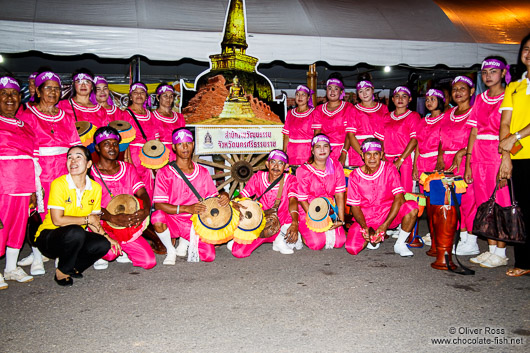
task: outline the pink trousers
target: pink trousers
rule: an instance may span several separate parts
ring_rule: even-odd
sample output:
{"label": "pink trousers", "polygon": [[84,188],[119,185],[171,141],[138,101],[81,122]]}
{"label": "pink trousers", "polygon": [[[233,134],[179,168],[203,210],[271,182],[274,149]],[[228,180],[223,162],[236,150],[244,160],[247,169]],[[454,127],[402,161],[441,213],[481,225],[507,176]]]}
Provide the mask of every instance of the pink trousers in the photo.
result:
{"label": "pink trousers", "polygon": [[[126,253],[133,264],[133,266],[140,267],[145,269],[149,269],[153,268],[156,264],[156,260],[155,255],[151,247],[145,238],[140,236],[135,240],[131,242],[121,244],[122,250]],[[109,252],[102,258],[108,261],[112,261],[119,256],[115,254],[110,249]]]}
{"label": "pink trousers", "polygon": [[235,257],[240,258],[244,258],[250,256],[251,253],[261,245],[265,243],[272,243],[280,233],[279,231],[278,233],[268,238],[259,238],[255,239],[252,243],[248,244],[240,244],[234,241],[232,248],[232,253]]}
{"label": "pink trousers", "polygon": [[16,249],[21,249],[24,242],[25,234],[29,213],[29,202],[30,196],[20,196],[0,195],[0,218],[5,228],[0,229],[0,257],[5,254],[6,246]]}
{"label": "pink trousers", "polygon": [[[192,225],[190,218],[182,215],[170,215],[160,210],[156,210],[151,217],[151,223],[162,223],[166,224],[171,234],[171,238],[176,238],[181,237],[189,241],[190,239],[190,232]],[[215,257],[215,245],[203,242],[199,237],[198,247],[200,260],[206,262],[214,261]]]}
{"label": "pink trousers", "polygon": [[[305,244],[312,250],[319,250],[323,249],[326,243],[326,237],[325,233],[321,233],[315,232],[309,229],[306,224],[305,219],[306,215],[304,213],[300,213],[299,232],[301,234]],[[335,228],[335,243],[334,247],[339,248],[343,246],[346,240],[346,235],[343,226]]]}
{"label": "pink trousers", "polygon": [[[348,253],[355,255],[365,248],[364,247],[365,240],[361,233],[361,229],[359,223],[355,222],[350,228],[348,232],[347,238],[345,243],[345,247]],[[394,219],[388,228],[391,229],[398,227],[401,223],[404,217],[415,209],[418,209],[418,204],[414,201],[406,201],[400,208],[398,214]],[[366,217],[367,226],[376,229],[381,225],[378,221],[375,221]],[[390,210],[390,208],[381,212],[385,214],[385,220]],[[379,221],[382,218],[378,217]]]}

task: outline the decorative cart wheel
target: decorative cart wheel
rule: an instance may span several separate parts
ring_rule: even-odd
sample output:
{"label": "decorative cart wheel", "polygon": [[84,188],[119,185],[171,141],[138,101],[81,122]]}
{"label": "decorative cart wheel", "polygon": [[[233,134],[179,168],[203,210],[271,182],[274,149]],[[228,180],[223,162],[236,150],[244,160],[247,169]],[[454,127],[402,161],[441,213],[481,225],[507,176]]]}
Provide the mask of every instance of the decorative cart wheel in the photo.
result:
{"label": "decorative cart wheel", "polygon": [[237,187],[241,191],[253,174],[257,171],[267,169],[264,163],[264,159],[268,154],[221,154],[219,155],[214,155],[213,162],[203,159],[199,156],[194,157],[195,162],[203,165],[212,167],[216,169],[216,173],[211,177],[217,181],[217,190],[222,190],[225,186],[230,184],[229,192],[229,196],[232,197]]}

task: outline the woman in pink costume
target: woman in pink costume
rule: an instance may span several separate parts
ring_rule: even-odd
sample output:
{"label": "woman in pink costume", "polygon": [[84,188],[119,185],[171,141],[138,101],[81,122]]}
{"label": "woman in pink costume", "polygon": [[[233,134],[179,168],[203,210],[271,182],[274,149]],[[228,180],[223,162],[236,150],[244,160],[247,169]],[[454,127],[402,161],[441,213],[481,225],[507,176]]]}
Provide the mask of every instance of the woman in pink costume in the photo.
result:
{"label": "woman in pink costume", "polygon": [[94,104],[98,104],[102,106],[106,111],[107,115],[107,119],[109,123],[116,120],[123,120],[123,111],[114,104],[111,94],[109,89],[107,80],[103,77],[99,76],[95,76],[94,80],[95,92],[91,96],[91,102]]}
{"label": "woman in pink costume", "polygon": [[132,164],[136,167],[139,176],[144,184],[149,195],[152,199],[154,184],[154,176],[152,170],[147,168],[142,165],[139,156],[144,145],[148,140],[159,139],[159,134],[157,121],[153,117],[151,112],[146,108],[148,105],[148,94],[147,87],[143,82],[138,82],[131,85],[129,96],[129,106],[123,115],[123,120],[128,121],[136,131],[136,138],[130,143],[128,148],[125,153],[125,161]]}
{"label": "woman in pink costume", "polygon": [[[209,262],[215,260],[215,246],[198,239],[191,220],[192,214],[199,214],[206,211],[206,206],[200,202],[172,165],[166,165],[157,172],[153,201],[156,210],[153,214],[151,220],[154,226],[156,233],[166,248],[167,254],[163,265],[175,265],[177,255],[185,256],[188,250],[188,261],[194,262],[199,260]],[[214,182],[206,169],[192,161],[194,146],[194,139],[192,134],[189,130],[182,128],[173,133],[173,150],[176,155],[176,163],[202,198],[214,197],[218,195]],[[228,195],[223,192],[220,197],[220,205],[228,205],[229,201]],[[177,238],[180,237],[179,247],[184,253],[179,253],[172,243],[171,238]],[[194,249],[194,240],[198,241]]]}
{"label": "woman in pink costume", "polygon": [[413,164],[411,154],[415,149],[417,144],[416,133],[416,128],[420,118],[419,114],[406,108],[411,101],[411,92],[407,87],[399,86],[394,90],[392,99],[396,108],[394,111],[387,115],[385,122],[385,155],[388,161],[394,164],[400,173],[401,183],[406,192],[412,192],[413,183],[412,174]]}
{"label": "woman in pink costume", "polygon": [[[102,127],[95,132],[94,137],[96,151],[99,155],[99,159],[91,169],[92,178],[102,186],[102,196],[101,205],[103,214],[100,219],[124,227],[134,227],[140,224],[149,216],[151,203],[144,184],[140,180],[133,165],[117,160],[119,152],[119,142],[121,138],[117,130],[111,127]],[[126,242],[119,242],[124,254],[118,258],[119,262],[132,262],[134,266],[150,269],[156,265],[156,261],[154,253],[146,239],[142,237],[141,232]],[[105,209],[113,197],[121,194],[136,195],[142,202],[142,208],[132,215],[126,214],[112,215]],[[119,257],[114,252],[110,251],[102,258],[107,261],[111,261]],[[117,240],[113,233],[109,231],[109,236]]]}
{"label": "woman in pink costume", "polygon": [[72,92],[70,98],[59,102],[58,107],[68,114],[73,116],[76,121],[87,121],[91,123],[96,127],[106,126],[109,122],[107,116],[106,109],[96,103],[95,104],[89,99],[94,90],[93,74],[84,71],[75,73],[72,77]]}
{"label": "woman in pink costume", "polygon": [[[499,109],[504,98],[504,87],[503,82],[507,72],[507,63],[503,57],[491,56],[483,60],[481,72],[482,79],[488,90],[477,97],[471,115],[466,123],[472,127],[468,142],[465,175],[465,180],[469,185],[469,189],[473,189],[475,200],[475,206],[477,207],[488,200],[494,191],[497,181],[497,175],[501,161],[501,157],[498,150],[501,115]],[[476,257],[470,259],[471,262],[479,264],[483,267],[496,267],[507,264],[506,251],[506,243],[488,239],[489,250]],[[496,201],[502,208],[511,205],[510,195],[507,186],[497,190]],[[477,248],[476,239],[468,237],[464,245],[464,251],[468,248],[472,250]],[[476,208],[472,212],[473,219],[476,213]]]}
{"label": "woman in pink costume", "polygon": [[22,283],[32,281],[33,277],[26,274],[24,270],[17,266],[18,256],[24,241],[29,208],[31,203],[36,204],[35,194],[37,186],[41,188],[38,180],[36,163],[38,148],[35,144],[35,136],[30,126],[19,119],[16,114],[21,102],[20,87],[17,81],[10,77],[1,77],[0,82],[0,181],[0,216],[3,226],[0,230],[0,257],[5,256],[6,263],[3,277],[0,271],[0,290],[8,288],[4,280],[14,280]]}
{"label": "woman in pink costume", "polygon": [[[351,173],[349,178],[347,204],[351,206],[354,217],[356,221],[349,229],[345,247],[350,254],[356,255],[366,247],[373,250],[378,248],[380,243],[383,239],[388,228],[395,228],[402,224],[399,235],[393,250],[402,257],[414,256],[405,243],[416,222],[418,207],[416,201],[405,201],[404,196],[405,191],[401,184],[399,175],[394,165],[389,162],[382,161],[382,141],[370,137],[363,142],[362,148],[365,164]],[[372,235],[370,228],[375,231]]]}
{"label": "woman in pink costume", "polygon": [[297,107],[288,111],[283,130],[284,138],[283,149],[289,157],[291,165],[300,165],[306,162],[311,155],[311,140],[314,135],[312,128],[313,121],[315,113],[315,109],[312,100],[312,95],[314,92],[304,85],[299,85],[296,90],[295,101]]}
{"label": "woman in pink costume", "polygon": [[[434,172],[436,165],[440,140],[441,123],[445,115],[443,114],[445,103],[445,97],[443,91],[436,89],[429,89],[425,95],[426,99],[425,105],[430,114],[423,119],[419,119],[416,131],[417,146],[415,152],[413,170],[412,174],[413,180],[418,181],[422,173],[427,172]],[[420,190],[423,194],[423,187],[420,183]]]}
{"label": "woman in pink costume", "polygon": [[353,107],[351,103],[342,100],[345,96],[344,85],[341,79],[337,78],[329,78],[326,83],[326,90],[327,102],[317,107],[312,127],[315,131],[315,135],[322,133],[329,137],[331,150],[331,158],[337,161],[344,165],[348,150],[344,149],[346,137],[346,130],[347,124],[352,114]]}
{"label": "woman in pink costume", "polygon": [[294,254],[294,247],[299,251],[302,247],[302,243],[298,231],[298,203],[296,197],[297,178],[293,175],[284,173],[289,167],[288,158],[284,151],[274,150],[269,153],[268,159],[265,163],[267,167],[268,171],[260,171],[253,175],[241,193],[241,197],[261,197],[260,201],[264,211],[273,207],[278,196],[280,183],[278,183],[272,188],[264,194],[268,187],[276,180],[282,176],[284,179],[284,183],[280,197],[281,201],[277,213],[281,227],[277,234],[267,238],[257,238],[249,244],[242,244],[232,241],[229,242],[228,246],[234,256],[240,258],[248,257],[257,248],[264,243],[273,243],[273,250],[278,251],[283,254]]}
{"label": "woman in pink costume", "polygon": [[156,90],[157,98],[159,104],[158,108],[152,114],[158,125],[158,129],[160,136],[160,140],[167,148],[171,149],[172,143],[172,133],[174,130],[185,126],[185,120],[182,114],[172,110],[176,94],[174,88],[168,84],[160,84]]}
{"label": "woman in pink costume", "polygon": [[[37,89],[35,103],[22,113],[20,118],[32,128],[36,137],[35,141],[39,148],[39,163],[42,169],[40,177],[41,184],[44,191],[44,206],[42,216],[46,215],[51,182],[60,176],[68,173],[65,161],[68,148],[81,144],[75,125],[74,117],[67,114],[56,106],[61,95],[61,80],[54,72],[43,72],[36,77],[35,82]],[[38,249],[34,247],[33,254],[19,262],[27,265],[31,264],[31,274],[36,275],[44,274],[43,259]]]}
{"label": "woman in pink costume", "polygon": [[[343,247],[346,238],[343,226],[344,222],[345,192],[346,188],[344,171],[342,166],[335,160],[330,157],[331,149],[330,139],[326,135],[320,134],[312,138],[312,155],[308,162],[297,169],[298,188],[296,193],[303,210],[300,216],[299,232],[300,232],[306,245],[313,250],[320,250],[325,247],[327,249]],[[308,228],[305,219],[309,205],[314,199],[320,197],[325,197],[335,201],[338,208],[338,215],[337,219],[330,229],[323,233],[315,232]]]}
{"label": "woman in pink costume", "polygon": [[349,142],[351,146],[348,152],[350,166],[360,166],[364,165],[361,155],[362,155],[361,146],[365,139],[375,137],[384,142],[384,124],[385,118],[388,113],[387,106],[374,101],[374,86],[370,80],[370,76],[362,75],[357,84],[357,96],[360,102],[354,106],[352,117],[346,129]]}
{"label": "woman in pink costume", "polygon": [[[467,123],[472,111],[470,100],[475,90],[472,80],[466,76],[457,76],[452,83],[452,99],[458,105],[444,114],[448,115],[442,120],[439,151],[437,159],[436,170],[452,172],[456,175],[463,176],[465,171],[467,147],[470,133],[472,126]],[[475,255],[479,253],[478,245],[476,243],[476,236],[469,233],[472,229],[475,204],[474,188],[467,188],[466,192],[462,195],[461,208],[461,231],[460,235],[461,241],[455,252],[459,255]],[[461,247],[467,243],[467,246],[461,250]]]}

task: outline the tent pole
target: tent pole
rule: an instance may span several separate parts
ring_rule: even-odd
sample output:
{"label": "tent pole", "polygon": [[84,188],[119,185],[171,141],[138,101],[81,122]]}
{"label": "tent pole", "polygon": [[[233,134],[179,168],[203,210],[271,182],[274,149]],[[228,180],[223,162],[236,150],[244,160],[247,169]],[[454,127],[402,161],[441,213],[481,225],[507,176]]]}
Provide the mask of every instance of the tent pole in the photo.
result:
{"label": "tent pole", "polygon": [[317,78],[316,65],[315,63],[310,65],[309,66],[309,70],[307,73],[307,87],[314,91],[312,98],[313,103],[316,108],[317,102]]}

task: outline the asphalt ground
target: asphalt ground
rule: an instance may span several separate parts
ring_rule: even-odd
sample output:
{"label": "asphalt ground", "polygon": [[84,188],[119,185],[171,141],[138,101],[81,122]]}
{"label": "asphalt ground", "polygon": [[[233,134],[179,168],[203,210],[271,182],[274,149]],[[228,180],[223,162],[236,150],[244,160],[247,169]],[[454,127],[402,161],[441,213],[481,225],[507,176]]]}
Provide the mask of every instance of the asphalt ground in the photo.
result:
{"label": "asphalt ground", "polygon": [[[414,258],[402,258],[393,252],[394,239],[389,239],[377,250],[365,250],[355,257],[343,249],[312,251],[306,247],[290,256],[272,251],[272,244],[264,244],[247,259],[235,259],[224,245],[218,248],[214,263],[188,263],[180,257],[175,266],[162,266],[163,256],[157,256],[158,266],[148,271],[127,264],[110,263],[108,270],[98,271],[91,268],[69,288],[59,287],[53,280],[54,261],[45,262],[46,274],[25,285],[9,281],[9,288],[0,292],[0,352],[528,352],[530,345],[530,276],[511,278],[505,275],[506,267],[487,269],[469,263],[469,257],[461,257],[477,273],[473,276],[463,276],[433,269],[429,266],[433,259],[424,254],[429,247],[414,250]],[[513,264],[513,250],[508,248],[509,266]],[[479,240],[481,251],[487,250],[486,241]],[[30,252],[26,245],[21,258]],[[447,339],[443,344],[434,339]],[[6,263],[1,259],[0,268]]]}

